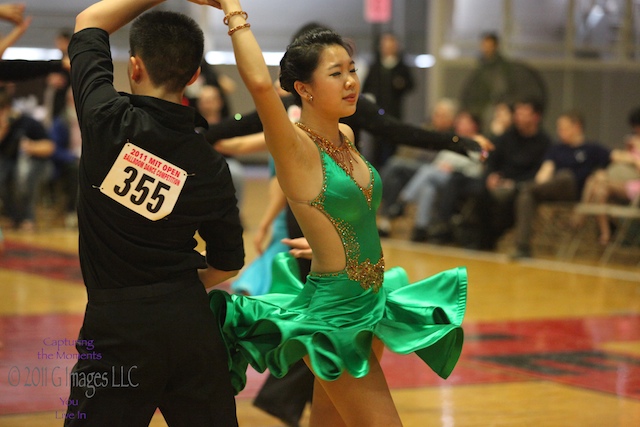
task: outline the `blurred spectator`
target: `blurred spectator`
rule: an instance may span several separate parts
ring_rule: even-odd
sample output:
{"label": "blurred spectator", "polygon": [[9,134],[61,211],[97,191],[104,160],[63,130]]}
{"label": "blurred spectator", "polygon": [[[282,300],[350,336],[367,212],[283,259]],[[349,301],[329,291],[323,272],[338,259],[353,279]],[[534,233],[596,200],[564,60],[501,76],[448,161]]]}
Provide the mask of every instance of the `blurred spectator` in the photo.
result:
{"label": "blurred spectator", "polygon": [[[474,157],[467,156],[447,150],[442,150],[436,156],[432,162],[421,166],[401,192],[397,203],[402,206],[411,202],[416,203],[416,212],[413,229],[411,235],[411,241],[420,242],[427,240],[429,226],[432,224],[433,212],[439,199],[440,192],[446,187],[454,172],[458,172],[470,177],[479,177],[482,172],[482,165],[478,156]],[[472,137],[480,133],[480,126],[479,119],[468,112],[462,111],[456,115],[454,129],[455,134],[466,137]]]}
{"label": "blurred spectator", "polygon": [[501,54],[499,36],[495,33],[490,32],[482,34],[480,42],[480,56],[478,66],[465,81],[460,96],[461,107],[482,118],[483,129],[489,129],[494,107],[502,103],[513,104],[516,100],[525,99],[534,99],[544,108],[547,100],[546,86],[538,71],[523,62],[507,59]]}
{"label": "blurred spectator", "polygon": [[582,193],[587,178],[596,170],[605,168],[609,164],[610,158],[610,150],[598,143],[591,141],[587,141],[584,132],[584,121],[580,113],[573,111],[561,114],[557,120],[557,132],[559,143],[553,145],[547,150],[542,164],[537,172],[533,181],[524,183],[516,201],[516,247],[512,257],[517,258],[531,257],[531,241],[536,210],[540,203],[551,201],[577,201]]}
{"label": "blurred spectator", "polygon": [[513,122],[513,110],[511,105],[505,102],[499,102],[494,105],[488,131],[489,138],[495,138],[503,134],[506,130],[510,128]]}
{"label": "blurred spectator", "polygon": [[207,62],[204,58],[201,63],[201,73],[197,80],[186,88],[185,95],[189,105],[197,108],[197,102],[201,91],[204,86],[212,86],[218,89],[219,97],[221,101],[220,114],[222,119],[229,117],[231,112],[229,97],[236,89],[236,83],[227,75],[219,73],[215,67]]}
{"label": "blurred spectator", "polygon": [[[464,172],[453,171],[444,187],[440,192],[437,207],[434,213],[434,225],[429,228],[429,240],[434,243],[449,243],[454,241],[463,246],[477,246],[479,239],[479,229],[483,227],[479,220],[477,213],[477,199],[483,195],[484,181],[482,176],[478,177]],[[488,131],[489,137],[493,140],[501,135],[513,125],[513,109],[508,103],[500,102],[493,107],[493,114]]]}
{"label": "blurred spectator", "polygon": [[533,179],[541,165],[544,156],[551,143],[551,138],[541,127],[543,110],[542,105],[536,100],[529,99],[519,101],[514,104],[513,125],[503,134],[494,140],[495,150],[489,154],[486,164],[486,172],[482,193],[478,199],[476,212],[480,225],[478,241],[469,243],[473,246],[482,249],[493,249],[504,232],[514,224],[514,202],[521,187],[527,182]]}
{"label": "blurred spectator", "polygon": [[[382,203],[378,212],[378,225],[380,235],[384,237],[391,233],[391,220],[403,214],[403,206],[397,202],[401,191],[422,165],[431,162],[434,154],[423,150],[414,152],[410,155],[395,154],[380,171],[383,187]],[[455,101],[445,98],[438,101],[433,108],[429,128],[437,132],[452,132],[457,109]]]}
{"label": "blurred spectator", "polygon": [[64,199],[64,220],[66,228],[74,228],[77,224],[77,214],[76,210],[77,204],[79,160],[81,153],[81,139],[80,130],[71,88],[68,88],[65,108],[53,121],[50,133],[55,145],[55,150],[52,156],[54,171],[52,179],[55,188]]}
{"label": "blurred spectator", "polygon": [[[414,80],[409,66],[405,63],[398,39],[393,33],[387,32],[380,36],[374,62],[370,66],[362,87],[362,93],[373,95],[376,103],[387,113],[398,119],[403,119],[403,103],[405,96],[414,88]],[[373,147],[373,156],[370,160],[375,167],[379,168],[385,164],[395,151],[395,146],[387,144],[381,144],[377,140]],[[380,137],[374,134],[374,138],[378,139]]]}
{"label": "blurred spectator", "polygon": [[[223,112],[224,102],[221,90],[217,87],[210,85],[205,85],[201,87],[199,95],[196,101],[196,107],[198,111],[205,119],[209,125],[214,125],[219,123],[223,118]],[[225,156],[232,178],[236,193],[236,197],[239,203],[241,202],[243,193],[245,176],[244,169],[241,163],[236,159],[230,156]]]}
{"label": "blurred spectator", "polygon": [[403,118],[403,107],[402,103],[406,94],[413,89],[414,83],[410,68],[404,61],[399,41],[395,35],[391,33],[384,33],[380,36],[379,44],[375,59],[369,69],[368,74],[364,81],[362,91],[364,93],[370,93],[375,96],[375,102],[383,108],[385,112],[399,119]]}
{"label": "blurred spectator", "polygon": [[[636,108],[629,113],[628,122],[633,132],[625,137],[623,149],[614,149],[611,153],[611,164],[605,169],[597,171],[587,180],[582,196],[582,201],[588,203],[628,203],[640,199],[640,108]],[[604,215],[596,216],[599,230],[599,243],[605,245],[609,243],[612,235],[611,219]],[[583,217],[576,217],[576,226],[580,226],[583,221]]]}
{"label": "blurred spectator", "polygon": [[0,198],[3,202],[4,212],[12,218],[15,227],[29,231],[35,228],[35,208],[39,187],[49,169],[51,156],[55,150],[55,146],[41,123],[30,117],[13,109],[12,104],[12,95],[3,88],[0,92]]}
{"label": "blurred spectator", "polygon": [[[67,92],[70,85],[70,74],[68,70],[64,69],[59,71],[50,73],[46,79],[46,86],[44,92],[44,105],[46,109],[46,115],[44,123],[50,129],[54,119],[65,111],[67,103]],[[56,36],[55,41],[56,48],[61,52],[63,62],[68,60],[68,48],[69,42],[73,33],[72,29],[61,29]]]}

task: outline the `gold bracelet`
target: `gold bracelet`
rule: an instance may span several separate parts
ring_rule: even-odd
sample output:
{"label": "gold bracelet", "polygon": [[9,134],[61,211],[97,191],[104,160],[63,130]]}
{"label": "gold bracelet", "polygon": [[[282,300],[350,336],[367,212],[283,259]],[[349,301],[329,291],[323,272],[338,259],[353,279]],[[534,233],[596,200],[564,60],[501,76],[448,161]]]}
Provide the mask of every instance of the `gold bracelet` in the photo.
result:
{"label": "gold bracelet", "polygon": [[249,28],[250,26],[249,22],[238,26],[233,28],[228,31],[228,35],[230,36],[236,32],[237,31],[245,28]]}
{"label": "gold bracelet", "polygon": [[225,25],[229,25],[229,21],[232,16],[238,15],[242,15],[245,20],[249,19],[248,18],[248,16],[247,12],[241,10],[239,11],[234,11],[229,13],[224,17],[223,22]]}

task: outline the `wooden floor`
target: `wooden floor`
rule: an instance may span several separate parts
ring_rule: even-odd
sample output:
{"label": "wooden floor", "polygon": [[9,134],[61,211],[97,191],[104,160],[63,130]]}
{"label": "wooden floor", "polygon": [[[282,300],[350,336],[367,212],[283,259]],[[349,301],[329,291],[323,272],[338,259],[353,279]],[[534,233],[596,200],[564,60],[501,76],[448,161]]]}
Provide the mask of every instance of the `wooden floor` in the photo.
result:
{"label": "wooden floor", "polygon": [[[439,379],[415,357],[386,354],[383,363],[393,395],[405,426],[480,427],[494,426],[579,427],[640,427],[640,272],[636,262],[613,262],[603,267],[592,261],[561,262],[550,257],[514,262],[501,253],[478,252],[426,244],[415,244],[396,238],[383,241],[387,266],[402,265],[414,280],[457,266],[467,266],[470,279],[463,355],[453,375],[446,381]],[[0,262],[0,396],[0,427],[40,427],[61,425],[65,408],[60,401],[68,392],[59,373],[73,361],[56,361],[55,366],[42,360],[38,352],[47,338],[75,339],[87,299],[77,269],[77,234],[58,225],[55,217],[45,215],[38,231],[27,235],[5,230],[7,248]],[[250,242],[264,202],[266,181],[260,173],[248,179],[242,210],[246,229],[248,261],[255,256]],[[251,374],[247,390],[237,399],[240,425],[244,427],[271,427],[283,424],[251,406],[251,397],[262,381],[261,375]],[[160,414],[156,414],[151,426],[166,426]]]}

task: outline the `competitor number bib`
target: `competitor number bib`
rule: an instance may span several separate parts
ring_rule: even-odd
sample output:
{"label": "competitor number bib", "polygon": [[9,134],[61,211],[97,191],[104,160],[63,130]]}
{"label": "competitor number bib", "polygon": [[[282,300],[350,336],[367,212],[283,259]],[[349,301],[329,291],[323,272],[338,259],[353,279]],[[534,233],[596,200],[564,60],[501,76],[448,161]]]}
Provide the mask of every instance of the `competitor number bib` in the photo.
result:
{"label": "competitor number bib", "polygon": [[159,157],[128,142],[124,146],[100,187],[101,192],[122,205],[150,220],[154,221],[164,218],[172,212],[185,183],[187,176],[185,171]]}

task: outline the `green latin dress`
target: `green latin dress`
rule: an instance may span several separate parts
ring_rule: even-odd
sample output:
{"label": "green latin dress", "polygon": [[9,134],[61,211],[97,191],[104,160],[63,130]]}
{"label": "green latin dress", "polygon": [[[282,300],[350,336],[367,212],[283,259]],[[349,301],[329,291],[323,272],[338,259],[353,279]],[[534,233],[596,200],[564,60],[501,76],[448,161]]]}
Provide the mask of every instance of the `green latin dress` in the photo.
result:
{"label": "green latin dress", "polygon": [[[322,212],[331,221],[342,240],[347,262],[345,270],[332,273],[310,273],[305,283],[299,281],[296,261],[287,253],[281,253],[274,260],[271,293],[253,297],[234,295],[218,290],[210,291],[210,306],[219,323],[229,353],[229,365],[235,390],[240,392],[246,384],[246,370],[249,364],[260,373],[268,369],[275,377],[283,377],[293,364],[308,354],[314,375],[329,382],[347,373],[357,378],[367,376],[373,336],[378,337],[390,351],[402,354],[416,353],[439,377],[448,378],[459,358],[463,341],[462,322],[466,307],[467,277],[465,267],[455,268],[410,284],[404,270],[398,266],[385,271],[381,245],[376,225],[376,210],[381,201],[382,185],[377,171],[369,164],[370,182],[368,188],[362,188],[326,151],[322,145],[318,144],[323,165],[324,182],[320,194],[308,203]],[[344,138],[355,152],[352,143]]]}

